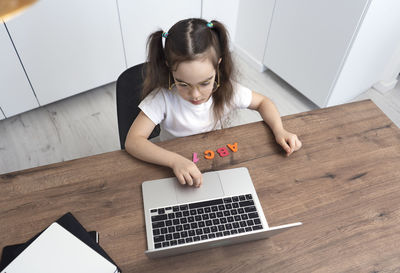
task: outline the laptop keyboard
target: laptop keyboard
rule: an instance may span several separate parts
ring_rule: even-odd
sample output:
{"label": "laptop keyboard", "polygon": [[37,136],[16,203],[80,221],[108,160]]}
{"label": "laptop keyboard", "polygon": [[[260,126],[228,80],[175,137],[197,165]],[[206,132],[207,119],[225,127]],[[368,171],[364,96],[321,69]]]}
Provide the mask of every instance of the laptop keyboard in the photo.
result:
{"label": "laptop keyboard", "polygon": [[251,194],[236,196],[186,204],[172,207],[155,208],[150,210],[151,216],[154,245],[156,249],[201,241],[263,229],[260,219]]}

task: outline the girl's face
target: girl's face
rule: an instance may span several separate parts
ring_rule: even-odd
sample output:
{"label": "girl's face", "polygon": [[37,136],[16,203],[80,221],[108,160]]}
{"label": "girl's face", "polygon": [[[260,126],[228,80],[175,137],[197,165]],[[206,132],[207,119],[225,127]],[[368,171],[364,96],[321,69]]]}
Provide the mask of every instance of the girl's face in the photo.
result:
{"label": "girl's face", "polygon": [[184,99],[195,105],[198,105],[207,102],[213,92],[214,84],[216,75],[216,71],[212,63],[209,58],[204,58],[191,61],[186,61],[179,64],[176,70],[172,72],[176,87],[179,95]]}

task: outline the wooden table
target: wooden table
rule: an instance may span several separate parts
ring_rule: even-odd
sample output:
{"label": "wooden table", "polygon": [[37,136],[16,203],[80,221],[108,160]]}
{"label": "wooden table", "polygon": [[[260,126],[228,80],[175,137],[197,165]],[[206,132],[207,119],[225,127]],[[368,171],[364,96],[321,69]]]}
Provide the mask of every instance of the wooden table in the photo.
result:
{"label": "wooden table", "polygon": [[264,123],[258,122],[224,130],[173,140],[158,144],[191,159],[193,152],[202,153],[206,150],[215,150],[229,143],[238,142],[239,151],[223,158],[218,156],[211,160],[202,159],[197,163],[201,171],[219,170],[236,167],[248,167],[270,226],[300,221],[304,224],[266,240],[218,248],[155,260],[145,257],[146,243],[141,190],[141,181],[173,176],[171,169],[145,163],[132,158],[123,150],[7,174],[0,176],[0,249],[6,245],[24,242],[69,210],[89,230],[97,230],[100,234],[100,244],[125,272],[351,272],[400,272],[400,131],[370,100],[283,117],[284,124],[287,129],[297,133],[303,143],[303,149],[287,158],[275,143],[272,133]]}

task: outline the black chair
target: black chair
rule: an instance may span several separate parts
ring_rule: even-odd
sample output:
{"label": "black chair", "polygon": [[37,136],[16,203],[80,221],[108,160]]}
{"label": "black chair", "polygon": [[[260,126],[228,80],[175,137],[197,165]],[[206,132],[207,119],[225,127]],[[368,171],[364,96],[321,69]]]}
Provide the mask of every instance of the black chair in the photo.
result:
{"label": "black chair", "polygon": [[[138,106],[141,101],[141,94],[145,72],[145,68],[146,64],[143,63],[127,69],[118,77],[116,87],[116,94],[117,112],[118,124],[120,143],[121,149],[125,149],[125,143],[126,137],[131,126],[133,122],[137,116],[140,112]],[[156,137],[160,134],[160,128],[158,124],[149,137],[149,139]]]}

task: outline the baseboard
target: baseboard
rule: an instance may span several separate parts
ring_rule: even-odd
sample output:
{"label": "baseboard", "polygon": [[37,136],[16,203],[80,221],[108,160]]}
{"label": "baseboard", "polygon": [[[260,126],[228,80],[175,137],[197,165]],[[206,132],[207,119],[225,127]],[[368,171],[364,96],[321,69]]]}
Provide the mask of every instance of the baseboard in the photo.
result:
{"label": "baseboard", "polygon": [[267,68],[261,62],[257,60],[252,56],[245,50],[236,44],[232,43],[233,45],[233,51],[237,54],[247,63],[256,69],[260,72],[264,72]]}
{"label": "baseboard", "polygon": [[391,81],[383,81],[377,82],[377,83],[373,85],[373,88],[383,94],[390,90],[392,90],[396,85],[398,81],[398,79],[395,79]]}

